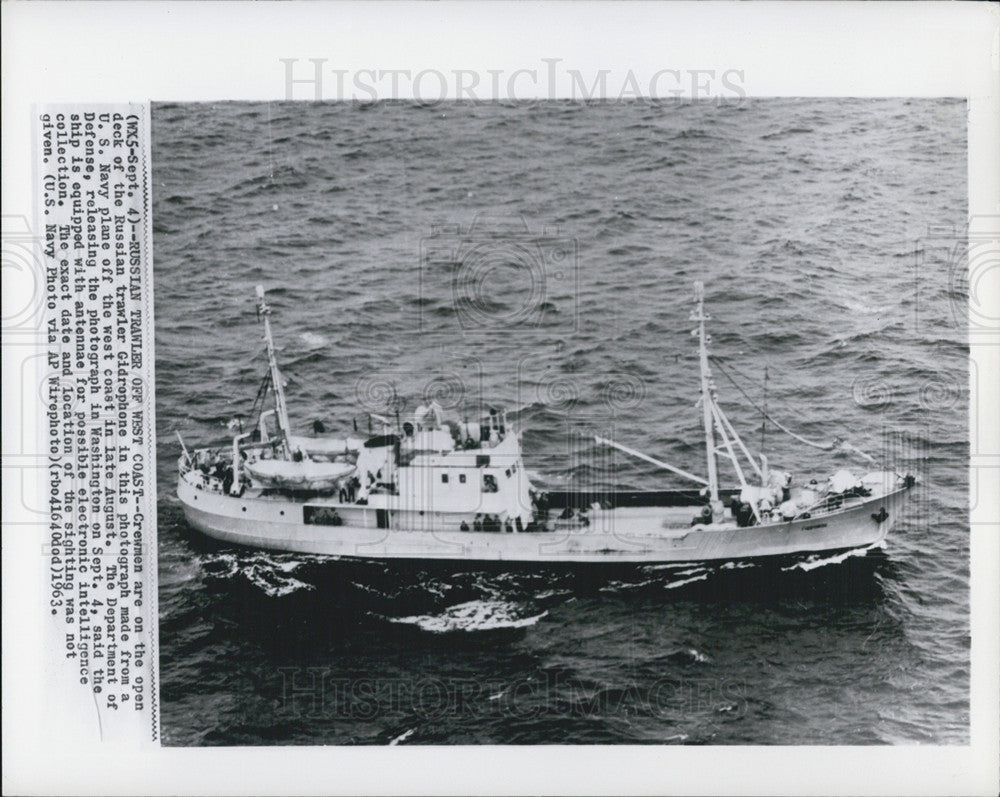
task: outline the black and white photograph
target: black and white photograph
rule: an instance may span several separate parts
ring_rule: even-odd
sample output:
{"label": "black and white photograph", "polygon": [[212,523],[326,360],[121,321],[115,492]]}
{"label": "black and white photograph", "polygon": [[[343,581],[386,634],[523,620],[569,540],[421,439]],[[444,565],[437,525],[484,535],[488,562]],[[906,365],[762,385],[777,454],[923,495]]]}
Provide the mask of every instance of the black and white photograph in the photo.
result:
{"label": "black and white photograph", "polygon": [[156,104],[152,110],[157,382],[161,720],[165,745],[399,744],[962,744],[969,734],[968,356],[960,236],[967,209],[965,101],[947,99],[734,99],[707,101],[384,102]]}
{"label": "black and white photograph", "polygon": [[996,794],[1000,655],[999,417],[1000,75],[995,67],[1000,15],[989,3],[534,2],[46,3],[3,3],[3,784],[8,794]]}

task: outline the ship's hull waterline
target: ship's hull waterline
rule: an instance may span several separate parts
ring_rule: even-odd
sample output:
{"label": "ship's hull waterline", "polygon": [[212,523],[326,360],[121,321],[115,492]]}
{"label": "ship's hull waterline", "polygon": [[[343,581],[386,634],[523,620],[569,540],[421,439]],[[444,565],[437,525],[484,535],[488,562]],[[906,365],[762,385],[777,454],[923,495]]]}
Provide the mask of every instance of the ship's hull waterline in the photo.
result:
{"label": "ship's hull waterline", "polygon": [[[369,560],[400,560],[561,563],[689,563],[806,555],[869,547],[882,542],[902,510],[910,491],[906,486],[829,514],[785,522],[743,527],[726,524],[663,528],[664,518],[678,515],[678,508],[645,507],[602,511],[585,527],[515,533],[426,529],[408,530],[351,525],[349,518],[341,525],[317,525],[303,521],[304,504],[269,499],[228,496],[196,489],[181,479],[178,492],[188,523],[208,536],[225,542],[279,551]],[[337,507],[368,511],[374,518],[375,508]]]}

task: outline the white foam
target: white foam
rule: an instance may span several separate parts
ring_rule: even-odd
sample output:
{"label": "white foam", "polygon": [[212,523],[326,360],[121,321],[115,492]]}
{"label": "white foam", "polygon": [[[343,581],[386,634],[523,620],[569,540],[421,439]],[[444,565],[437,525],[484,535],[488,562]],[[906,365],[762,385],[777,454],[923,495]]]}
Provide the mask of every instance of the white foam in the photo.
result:
{"label": "white foam", "polygon": [[416,729],[409,729],[403,733],[393,739],[389,742],[389,746],[394,746],[399,744],[409,738],[414,733]]}
{"label": "white foam", "polygon": [[687,584],[699,581],[707,580],[708,576],[707,572],[703,574],[686,579],[666,584],[664,588],[667,589],[674,589]]}
{"label": "white foam", "polygon": [[706,655],[693,648],[687,650],[688,655],[695,661],[701,663],[708,663],[711,659]]}
{"label": "white foam", "polygon": [[[210,566],[211,568],[207,574],[210,578],[227,579],[236,575],[240,571],[239,562],[235,554],[220,553],[216,555],[207,557],[203,563],[203,567]],[[220,572],[213,572],[214,568],[218,568]]]}
{"label": "white foam", "polygon": [[299,335],[299,339],[307,349],[315,349],[328,345],[328,339],[324,336],[318,333],[308,331]]}
{"label": "white foam", "polygon": [[627,589],[635,589],[655,583],[655,579],[648,579],[637,582],[631,582],[611,581],[606,586],[601,587],[599,591],[609,593]]}
{"label": "white foam", "polygon": [[481,631],[525,627],[532,626],[549,613],[545,611],[539,614],[527,617],[518,616],[517,605],[508,602],[474,600],[446,608],[442,613],[435,615],[418,615],[395,618],[386,618],[391,622],[416,625],[423,630],[435,633],[445,633],[459,631]]}
{"label": "white foam", "polygon": [[242,571],[248,581],[270,597],[281,597],[303,590],[315,590],[315,586],[286,575],[281,575],[274,569],[270,568],[265,564],[254,564]]}
{"label": "white foam", "polygon": [[799,569],[807,572],[823,566],[842,563],[849,558],[866,555],[874,546],[867,546],[850,550],[837,555],[826,557],[815,555],[810,557],[805,560],[786,567],[782,568],[783,571],[789,571]]}
{"label": "white foam", "polygon": [[739,561],[729,561],[722,565],[718,568],[722,570],[739,569],[744,569],[753,568],[757,565],[751,562]]}
{"label": "white foam", "polygon": [[362,582],[350,581],[351,585],[366,592],[377,595],[380,597],[384,597],[384,593],[380,590],[368,584]]}
{"label": "white foam", "polygon": [[226,580],[242,575],[253,585],[270,597],[282,597],[303,590],[315,590],[314,586],[294,578],[291,574],[311,558],[299,559],[275,559],[266,554],[258,553],[245,557],[230,553],[219,553],[207,559],[204,565],[214,565],[218,572],[209,572],[208,577]]}
{"label": "white foam", "polygon": [[544,600],[551,597],[562,596],[570,594],[568,590],[562,589],[548,589],[550,590],[545,590],[535,595],[535,600]]}

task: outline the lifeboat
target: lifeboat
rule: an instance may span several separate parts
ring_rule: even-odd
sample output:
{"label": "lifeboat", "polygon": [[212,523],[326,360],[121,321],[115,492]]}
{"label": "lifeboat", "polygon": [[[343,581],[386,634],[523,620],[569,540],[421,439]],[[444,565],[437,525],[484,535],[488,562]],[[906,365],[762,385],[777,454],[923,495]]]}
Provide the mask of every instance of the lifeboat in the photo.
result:
{"label": "lifeboat", "polygon": [[330,457],[348,454],[357,454],[362,448],[364,441],[358,438],[341,438],[319,437],[289,436],[290,443],[292,450],[299,450],[310,456]]}
{"label": "lifeboat", "polygon": [[246,472],[264,488],[303,491],[330,491],[338,488],[341,482],[356,471],[355,465],[344,462],[319,462],[304,460],[299,462],[284,460],[272,459],[249,462],[244,465]]}

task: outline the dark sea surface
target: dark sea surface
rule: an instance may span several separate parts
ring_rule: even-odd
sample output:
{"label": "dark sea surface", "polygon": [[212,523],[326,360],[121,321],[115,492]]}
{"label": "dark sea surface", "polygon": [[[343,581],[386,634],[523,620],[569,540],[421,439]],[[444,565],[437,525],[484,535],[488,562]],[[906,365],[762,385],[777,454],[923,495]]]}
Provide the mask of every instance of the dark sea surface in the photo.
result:
{"label": "dark sea surface", "polygon": [[[966,107],[962,101],[809,99],[683,104],[377,105],[282,103],[153,106],[153,148],[162,739],[169,745],[544,743],[822,744],[968,743],[969,708],[968,368],[960,239],[967,216]],[[721,403],[748,443],[759,447],[765,371],[768,412],[809,441],[845,438],[879,458],[890,453],[921,482],[883,550],[822,559],[682,568],[489,568],[352,563],[220,546],[186,526],[175,493],[178,430],[189,446],[224,442],[231,418],[248,413],[266,365],[252,299],[257,282],[268,287],[293,424],[306,433],[317,418],[332,432],[348,432],[397,396],[405,412],[431,396],[453,408],[495,403],[516,411],[527,467],[543,488],[658,489],[682,486],[670,473],[587,442],[595,431],[695,472],[704,472],[695,343],[688,318],[694,279],[705,280],[713,349],[746,395],[715,370]],[[867,464],[805,446],[768,426],[764,445],[770,462],[804,477]]]}

